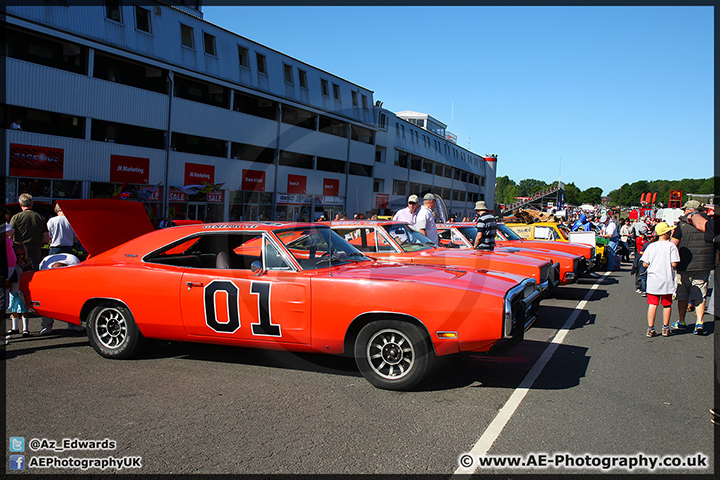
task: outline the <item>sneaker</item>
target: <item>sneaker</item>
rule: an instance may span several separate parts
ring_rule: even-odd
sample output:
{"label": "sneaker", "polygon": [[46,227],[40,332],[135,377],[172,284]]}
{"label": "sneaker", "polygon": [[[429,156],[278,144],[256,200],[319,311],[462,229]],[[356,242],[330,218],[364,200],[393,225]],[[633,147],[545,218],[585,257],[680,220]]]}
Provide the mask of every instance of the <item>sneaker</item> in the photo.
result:
{"label": "sneaker", "polygon": [[636,289],[636,293],[640,293],[639,294],[643,292],[639,289]]}
{"label": "sneaker", "polygon": [[22,333],[23,338],[24,337],[28,337],[30,336],[30,332],[26,330],[25,329]]}
{"label": "sneaker", "polygon": [[647,297],[647,293],[646,292],[642,292],[641,295],[643,297]]}
{"label": "sneaker", "polygon": [[668,337],[672,335],[672,334],[669,328],[667,327],[663,327],[662,330],[662,336],[664,337]]}
{"label": "sneaker", "polygon": [[653,329],[648,329],[646,336],[649,337],[653,337],[658,335],[656,331]]}
{"label": "sneaker", "polygon": [[40,331],[40,335],[42,336],[49,335],[52,333],[52,329],[47,327],[45,327]]}
{"label": "sneaker", "polygon": [[12,329],[7,331],[7,335],[11,335],[18,334],[20,333],[18,329]]}
{"label": "sneaker", "polygon": [[703,324],[696,324],[693,333],[696,335],[704,335],[704,331]]}
{"label": "sneaker", "polygon": [[681,329],[685,329],[687,327],[686,323],[681,323],[678,321],[671,323],[670,326],[673,330]]}

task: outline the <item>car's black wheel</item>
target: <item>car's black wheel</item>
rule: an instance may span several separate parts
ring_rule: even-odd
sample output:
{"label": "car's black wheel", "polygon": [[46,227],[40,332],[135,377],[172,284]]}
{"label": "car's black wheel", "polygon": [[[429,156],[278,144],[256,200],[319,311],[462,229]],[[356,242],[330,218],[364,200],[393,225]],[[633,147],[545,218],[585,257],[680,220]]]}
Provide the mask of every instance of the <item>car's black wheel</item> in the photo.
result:
{"label": "car's black wheel", "polygon": [[431,369],[435,358],[434,353],[425,333],[420,327],[407,322],[392,320],[374,321],[362,328],[356,339],[354,351],[356,363],[362,375],[373,385],[379,388],[393,390],[407,390],[419,384],[427,375]]}
{"label": "car's black wheel", "polygon": [[111,303],[106,303],[95,307],[90,313],[87,324],[88,337],[91,345],[102,357],[114,359],[126,359],[139,352],[145,343],[145,337],[143,337],[136,324],[129,309],[122,305]]}

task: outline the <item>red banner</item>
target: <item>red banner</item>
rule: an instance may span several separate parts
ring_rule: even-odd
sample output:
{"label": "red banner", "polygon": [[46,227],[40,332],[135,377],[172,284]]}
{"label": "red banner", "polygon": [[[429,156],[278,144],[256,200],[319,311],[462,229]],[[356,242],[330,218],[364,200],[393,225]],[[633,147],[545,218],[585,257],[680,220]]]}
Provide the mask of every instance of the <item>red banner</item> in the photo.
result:
{"label": "red banner", "polygon": [[9,175],[16,176],[48,178],[63,179],[64,154],[64,149],[39,146],[35,146],[10,143]]}
{"label": "red banner", "polygon": [[296,194],[305,194],[306,192],[307,176],[288,174],[287,189],[287,193]]}
{"label": "red banner", "polygon": [[389,194],[376,193],[376,208],[379,209],[385,209],[389,208]]}
{"label": "red banner", "polygon": [[243,173],[241,187],[242,191],[265,191],[265,182],[266,174],[264,171],[250,170],[243,169]]}
{"label": "red banner", "polygon": [[174,188],[170,188],[169,193],[169,202],[187,202],[187,198],[188,198],[186,193]]}
{"label": "red banner", "polygon": [[185,163],[185,185],[199,185],[205,182],[214,184],[214,165],[210,165],[190,163]]}
{"label": "red banner", "polygon": [[207,202],[210,203],[215,203],[222,204],[223,202],[223,192],[221,189],[220,191],[210,192],[207,193]]}
{"label": "red banner", "polygon": [[117,183],[148,184],[149,174],[149,158],[136,157],[117,155],[111,155],[111,161],[110,182]]}
{"label": "red banner", "polygon": [[339,196],[339,179],[329,179],[325,178],[323,181],[323,195],[328,196]]}

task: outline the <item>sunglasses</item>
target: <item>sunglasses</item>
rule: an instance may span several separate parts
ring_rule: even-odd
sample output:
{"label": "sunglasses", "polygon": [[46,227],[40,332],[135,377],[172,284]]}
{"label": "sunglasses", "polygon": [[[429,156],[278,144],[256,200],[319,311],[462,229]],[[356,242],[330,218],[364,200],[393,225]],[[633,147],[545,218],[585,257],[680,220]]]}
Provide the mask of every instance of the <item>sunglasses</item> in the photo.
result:
{"label": "sunglasses", "polygon": [[409,205],[413,205],[417,204],[417,202],[408,202]]}

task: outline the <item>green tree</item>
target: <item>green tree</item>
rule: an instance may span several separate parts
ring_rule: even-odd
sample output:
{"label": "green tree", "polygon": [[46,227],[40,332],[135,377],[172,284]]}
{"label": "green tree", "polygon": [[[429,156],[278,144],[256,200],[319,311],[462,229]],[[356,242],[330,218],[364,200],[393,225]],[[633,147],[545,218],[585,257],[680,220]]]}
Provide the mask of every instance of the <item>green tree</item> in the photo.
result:
{"label": "green tree", "polygon": [[535,179],[524,179],[519,182],[517,190],[518,196],[530,196],[535,193],[547,188],[547,184],[543,181]]}
{"label": "green tree", "polygon": [[581,192],[580,196],[580,200],[582,204],[586,203],[590,204],[595,205],[599,204],[601,202],[602,190],[600,187],[591,187]]}
{"label": "green tree", "polygon": [[565,184],[564,195],[565,203],[571,205],[577,206],[581,203],[579,199],[581,192],[579,188],[573,182]]}

